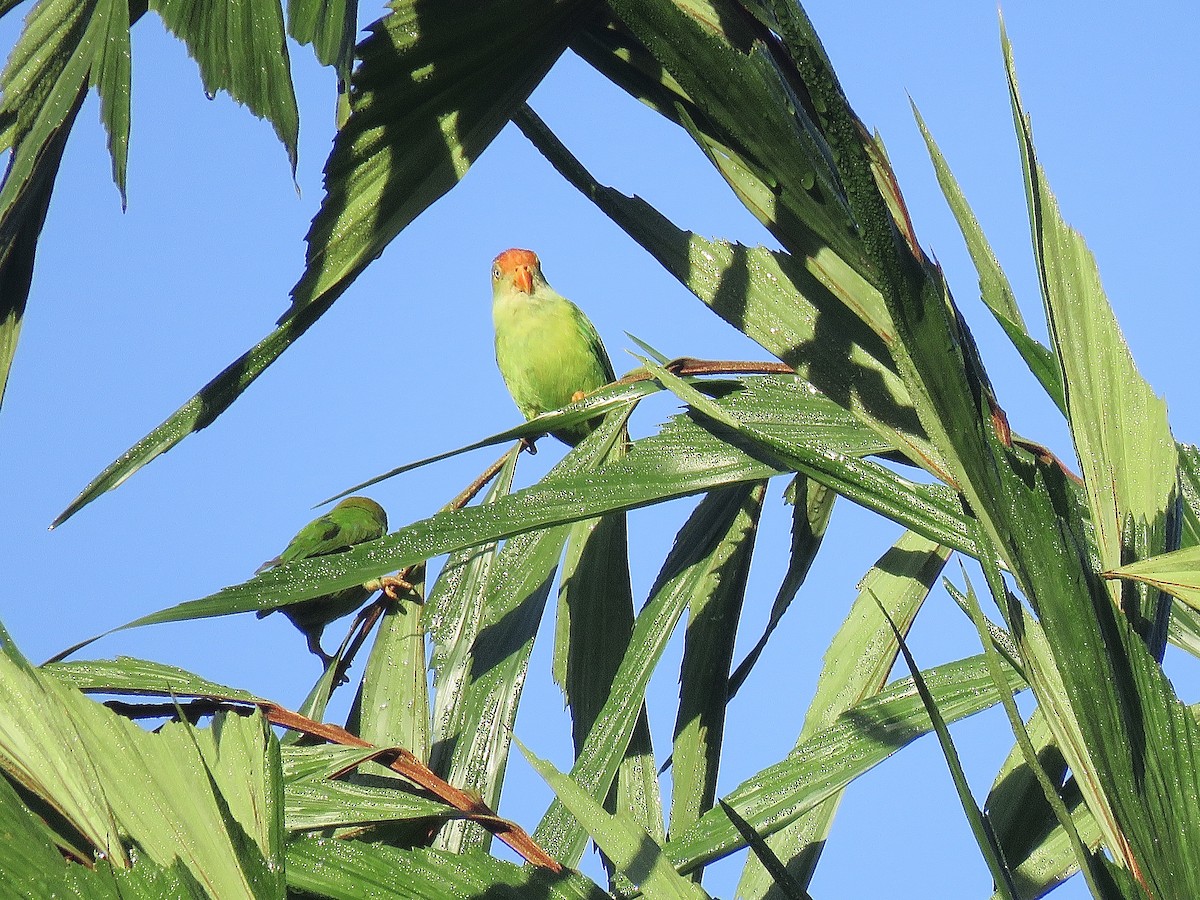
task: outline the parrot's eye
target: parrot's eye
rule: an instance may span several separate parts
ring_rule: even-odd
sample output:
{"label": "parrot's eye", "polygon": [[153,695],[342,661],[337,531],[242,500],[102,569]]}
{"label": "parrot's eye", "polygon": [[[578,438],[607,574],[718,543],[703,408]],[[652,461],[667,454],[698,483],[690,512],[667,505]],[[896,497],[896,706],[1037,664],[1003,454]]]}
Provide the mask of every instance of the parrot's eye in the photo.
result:
{"label": "parrot's eye", "polygon": [[500,266],[497,265],[493,267],[492,277],[497,280],[500,279],[502,274]]}

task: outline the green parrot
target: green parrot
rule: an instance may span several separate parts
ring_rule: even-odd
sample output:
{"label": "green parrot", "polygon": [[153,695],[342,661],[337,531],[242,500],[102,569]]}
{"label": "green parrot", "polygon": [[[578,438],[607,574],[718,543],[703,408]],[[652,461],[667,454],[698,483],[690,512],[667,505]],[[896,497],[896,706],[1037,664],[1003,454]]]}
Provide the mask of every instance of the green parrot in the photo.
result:
{"label": "green parrot", "polygon": [[[613,367],[594,326],[576,305],[559,294],[545,280],[537,254],[529,250],[511,248],[493,260],[492,277],[496,361],[505,382],[520,411],[527,419],[561,408],[615,380]],[[573,447],[597,426],[594,420],[551,433]]]}
{"label": "green parrot", "polygon": [[[373,500],[358,495],[343,500],[327,513],[315,519],[299,531],[280,555],[264,563],[257,572],[293,561],[321,556],[345,550],[357,544],[377,539],[387,534],[387,518],[384,509]],[[381,586],[378,580],[278,608],[307,638],[308,649],[328,665],[332,658],[322,650],[320,641],[324,628],[330,623],[356,610]],[[277,610],[272,609],[257,612],[259,619]]]}

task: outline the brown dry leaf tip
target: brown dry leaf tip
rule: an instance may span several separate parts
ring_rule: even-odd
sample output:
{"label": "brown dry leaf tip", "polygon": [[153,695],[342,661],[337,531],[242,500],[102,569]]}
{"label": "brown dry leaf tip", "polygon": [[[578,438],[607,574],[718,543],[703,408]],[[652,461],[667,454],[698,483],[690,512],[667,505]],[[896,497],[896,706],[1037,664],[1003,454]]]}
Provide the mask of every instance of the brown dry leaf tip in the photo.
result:
{"label": "brown dry leaf tip", "polygon": [[1070,467],[1059,458],[1048,448],[1041,444],[1018,436],[1014,436],[1013,445],[1026,451],[1032,455],[1038,463],[1045,466],[1058,468],[1069,480],[1082,487],[1084,483],[1082,478],[1070,469]]}
{"label": "brown dry leaf tip", "polygon": [[472,814],[474,819],[533,865],[558,873],[562,871],[562,865],[537,844],[520,826],[495,814],[479,798],[457,788],[440,778],[409,751],[401,747],[378,748],[339,726],[317,722],[269,701],[260,701],[256,704],[271,723],[335,743],[374,751],[370,756],[457,809]]}
{"label": "brown dry leaf tip", "polygon": [[1012,448],[1013,445],[1012,434],[1005,412],[998,404],[993,401],[989,400],[991,422],[997,435],[1006,448]]}

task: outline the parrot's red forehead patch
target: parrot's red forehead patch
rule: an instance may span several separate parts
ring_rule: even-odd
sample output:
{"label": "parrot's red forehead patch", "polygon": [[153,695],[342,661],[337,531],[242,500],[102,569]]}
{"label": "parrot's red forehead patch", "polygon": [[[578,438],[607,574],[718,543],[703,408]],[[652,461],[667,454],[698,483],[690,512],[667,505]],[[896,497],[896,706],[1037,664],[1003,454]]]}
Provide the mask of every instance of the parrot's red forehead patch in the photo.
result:
{"label": "parrot's red forehead patch", "polygon": [[538,256],[532,251],[526,249],[512,248],[498,255],[493,262],[494,267],[499,267],[501,271],[510,272],[520,265],[539,266]]}

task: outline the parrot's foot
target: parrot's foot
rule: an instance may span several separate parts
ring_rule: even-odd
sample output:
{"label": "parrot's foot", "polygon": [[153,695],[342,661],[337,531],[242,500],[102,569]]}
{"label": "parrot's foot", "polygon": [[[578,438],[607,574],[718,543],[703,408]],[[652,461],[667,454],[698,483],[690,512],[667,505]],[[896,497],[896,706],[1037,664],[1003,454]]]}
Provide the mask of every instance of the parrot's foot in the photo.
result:
{"label": "parrot's foot", "polygon": [[388,575],[365,582],[363,587],[370,591],[382,591],[390,600],[399,601],[404,593],[413,591],[414,586],[400,576]]}
{"label": "parrot's foot", "polygon": [[536,438],[532,439],[525,437],[520,439],[519,444],[520,450],[527,452],[531,455],[537,455]]}

